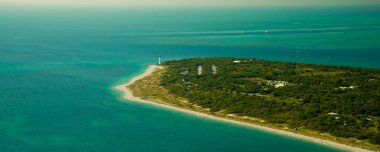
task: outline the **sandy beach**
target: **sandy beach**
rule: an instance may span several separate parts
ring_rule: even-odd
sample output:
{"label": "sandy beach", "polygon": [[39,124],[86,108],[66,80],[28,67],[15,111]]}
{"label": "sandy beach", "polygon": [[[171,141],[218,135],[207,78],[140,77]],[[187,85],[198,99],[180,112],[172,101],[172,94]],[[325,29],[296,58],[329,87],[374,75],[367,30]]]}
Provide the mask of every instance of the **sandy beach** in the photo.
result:
{"label": "sandy beach", "polygon": [[286,131],[267,127],[249,123],[234,120],[226,118],[219,117],[208,114],[190,110],[176,107],[170,105],[164,104],[159,103],[142,99],[139,97],[134,96],[132,91],[127,87],[132,84],[138,80],[142,79],[148,76],[155,71],[159,69],[162,69],[163,67],[155,65],[150,65],[145,72],[133,78],[127,83],[116,86],[115,89],[116,89],[123,92],[124,94],[124,98],[128,100],[145,103],[170,109],[179,111],[198,116],[206,118],[211,119],[227,122],[240,125],[251,127],[262,130],[277,134],[282,135],[288,136],[300,139],[314,142],[323,145],[325,145],[348,151],[363,152],[367,152],[370,150],[366,150],[349,146],[334,142],[307,136]]}

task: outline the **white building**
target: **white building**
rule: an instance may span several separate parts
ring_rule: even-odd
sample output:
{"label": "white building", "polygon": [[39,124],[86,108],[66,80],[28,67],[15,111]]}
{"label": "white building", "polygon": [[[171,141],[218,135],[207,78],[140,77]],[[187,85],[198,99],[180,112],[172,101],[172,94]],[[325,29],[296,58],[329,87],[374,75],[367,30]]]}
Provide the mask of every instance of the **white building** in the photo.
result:
{"label": "white building", "polygon": [[275,87],[276,88],[283,87],[287,85],[289,85],[289,83],[284,81],[270,81],[269,80],[268,85],[271,85]]}
{"label": "white building", "polygon": [[202,75],[203,71],[203,66],[199,66],[197,67],[198,75]]}
{"label": "white building", "polygon": [[347,89],[355,89],[357,87],[355,86],[351,86],[347,87],[340,87],[338,88],[344,90]]}
{"label": "white building", "polygon": [[217,66],[216,65],[212,65],[212,74],[215,74],[213,75],[217,74]]}

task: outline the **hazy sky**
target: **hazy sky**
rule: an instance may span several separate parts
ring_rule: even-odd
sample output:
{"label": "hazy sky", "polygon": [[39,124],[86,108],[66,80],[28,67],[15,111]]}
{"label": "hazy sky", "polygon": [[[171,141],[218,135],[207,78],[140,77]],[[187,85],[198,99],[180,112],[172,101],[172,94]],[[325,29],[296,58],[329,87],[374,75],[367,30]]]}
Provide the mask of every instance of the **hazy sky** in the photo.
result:
{"label": "hazy sky", "polygon": [[135,6],[206,6],[208,7],[213,6],[217,7],[234,6],[327,6],[364,5],[380,5],[380,0],[0,0],[0,4],[25,4],[48,5],[98,5]]}

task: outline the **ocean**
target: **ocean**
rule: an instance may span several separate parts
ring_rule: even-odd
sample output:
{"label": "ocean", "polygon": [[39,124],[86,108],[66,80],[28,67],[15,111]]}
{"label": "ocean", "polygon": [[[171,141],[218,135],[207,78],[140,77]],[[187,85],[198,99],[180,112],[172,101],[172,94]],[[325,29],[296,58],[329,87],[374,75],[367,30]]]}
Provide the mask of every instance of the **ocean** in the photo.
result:
{"label": "ocean", "polygon": [[147,65],[156,63],[158,55],[165,61],[193,57],[244,57],[280,61],[285,61],[369,68],[380,68],[380,8],[366,7],[272,8],[187,8],[183,9],[163,8],[58,7],[17,6],[1,5],[0,10],[0,152],[81,151],[111,151],[146,152],[163,151],[167,152],[220,151],[258,151],[262,152],[279,151],[299,152],[342,151],[331,147],[275,134],[256,129],[199,117],[154,106],[121,99],[120,92],[115,91],[113,87],[126,81],[144,71]]}

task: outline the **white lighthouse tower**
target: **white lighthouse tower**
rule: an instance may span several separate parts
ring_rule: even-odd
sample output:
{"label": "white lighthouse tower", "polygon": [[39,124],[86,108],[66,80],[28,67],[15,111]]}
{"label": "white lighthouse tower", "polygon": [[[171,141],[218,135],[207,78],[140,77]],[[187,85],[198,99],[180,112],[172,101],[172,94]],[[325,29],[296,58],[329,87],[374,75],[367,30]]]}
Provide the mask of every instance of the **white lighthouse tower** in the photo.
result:
{"label": "white lighthouse tower", "polygon": [[161,56],[159,56],[158,59],[158,65],[161,65]]}

